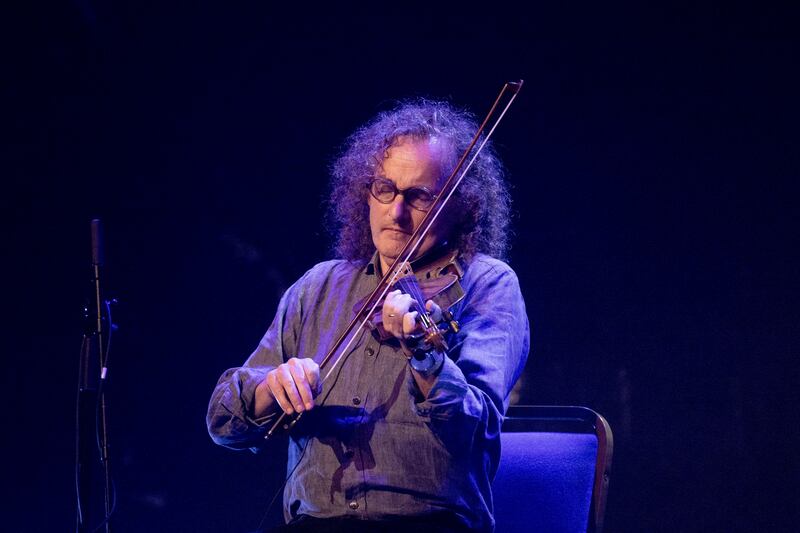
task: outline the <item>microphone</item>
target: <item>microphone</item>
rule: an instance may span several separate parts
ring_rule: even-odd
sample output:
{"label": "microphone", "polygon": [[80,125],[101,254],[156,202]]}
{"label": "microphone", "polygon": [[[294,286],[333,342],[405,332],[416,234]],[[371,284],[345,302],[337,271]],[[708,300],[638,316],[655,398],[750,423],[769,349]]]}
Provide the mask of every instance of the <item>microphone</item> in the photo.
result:
{"label": "microphone", "polygon": [[102,234],[101,221],[98,219],[93,219],[91,222],[91,249],[92,265],[103,265]]}

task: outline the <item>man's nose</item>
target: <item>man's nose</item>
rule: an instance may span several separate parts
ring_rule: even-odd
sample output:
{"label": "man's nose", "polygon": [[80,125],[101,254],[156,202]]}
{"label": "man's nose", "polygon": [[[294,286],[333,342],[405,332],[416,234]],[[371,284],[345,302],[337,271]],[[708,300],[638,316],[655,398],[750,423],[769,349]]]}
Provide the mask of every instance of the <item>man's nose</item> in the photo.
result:
{"label": "man's nose", "polygon": [[398,193],[390,205],[391,213],[393,219],[397,221],[404,221],[409,215],[409,207],[406,203],[404,197],[402,193]]}

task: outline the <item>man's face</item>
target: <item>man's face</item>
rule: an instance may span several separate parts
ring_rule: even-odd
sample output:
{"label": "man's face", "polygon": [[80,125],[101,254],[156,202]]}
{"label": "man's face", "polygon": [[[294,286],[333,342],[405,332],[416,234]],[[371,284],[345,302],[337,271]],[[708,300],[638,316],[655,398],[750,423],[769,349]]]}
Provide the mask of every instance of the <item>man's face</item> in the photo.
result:
{"label": "man's face", "polygon": [[[389,149],[376,177],[381,177],[392,181],[398,189],[403,190],[412,187],[425,187],[435,194],[439,192],[442,182],[442,164],[444,147],[436,139],[418,140],[401,138]],[[372,239],[381,259],[381,265],[384,273],[398,256],[412,233],[419,225],[426,213],[413,207],[406,202],[403,194],[397,194],[392,202],[384,205],[369,194],[370,224]],[[429,232],[414,256],[419,257],[444,240],[448,236],[450,225],[440,217]]]}

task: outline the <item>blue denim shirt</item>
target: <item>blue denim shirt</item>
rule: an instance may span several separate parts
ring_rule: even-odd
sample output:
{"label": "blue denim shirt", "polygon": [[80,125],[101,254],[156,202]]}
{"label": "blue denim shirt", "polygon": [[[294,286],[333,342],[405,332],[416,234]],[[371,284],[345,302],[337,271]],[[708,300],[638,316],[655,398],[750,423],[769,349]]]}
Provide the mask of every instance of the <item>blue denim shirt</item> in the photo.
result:
{"label": "blue denim shirt", "polygon": [[[289,479],[284,491],[284,514],[287,521],[300,514],[322,517],[347,516],[368,519],[383,519],[445,511],[457,515],[471,530],[493,531],[491,483],[497,469],[500,453],[500,428],[512,388],[524,366],[529,348],[529,325],[516,274],[503,262],[479,253],[463,267],[464,298],[450,309],[461,326],[459,332],[448,337],[450,349],[440,373],[427,398],[421,397],[406,359],[396,340],[380,342],[374,332],[364,329],[326,382],[315,409],[305,413],[289,440]],[[221,375],[210,401],[206,424],[214,441],[229,448],[258,450],[276,414],[256,421],[250,417],[256,387],[271,369],[293,357],[312,357],[319,362],[353,317],[355,304],[372,291],[379,281],[372,262],[365,267],[341,260],[319,263],[287,290],[280,302],[275,318],[259,345],[242,367],[229,369]]]}

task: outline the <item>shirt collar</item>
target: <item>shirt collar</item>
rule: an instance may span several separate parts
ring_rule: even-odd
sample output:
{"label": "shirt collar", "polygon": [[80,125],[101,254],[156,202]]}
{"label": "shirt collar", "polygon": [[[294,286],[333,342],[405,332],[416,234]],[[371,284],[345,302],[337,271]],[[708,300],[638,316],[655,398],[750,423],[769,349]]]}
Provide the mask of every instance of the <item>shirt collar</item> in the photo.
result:
{"label": "shirt collar", "polygon": [[[462,267],[457,260],[459,254],[457,250],[452,250],[446,241],[428,252],[423,256],[411,262],[411,268],[416,271],[416,267],[422,262],[426,262],[429,257],[447,253],[451,255],[449,264],[455,268],[460,278],[463,272]],[[376,250],[365,267],[365,274],[378,276],[382,275],[379,253]],[[441,269],[442,272],[448,270],[446,267]]]}
{"label": "shirt collar", "polygon": [[377,249],[367,264],[365,268],[365,273],[368,275],[377,275],[380,270],[380,260]]}

